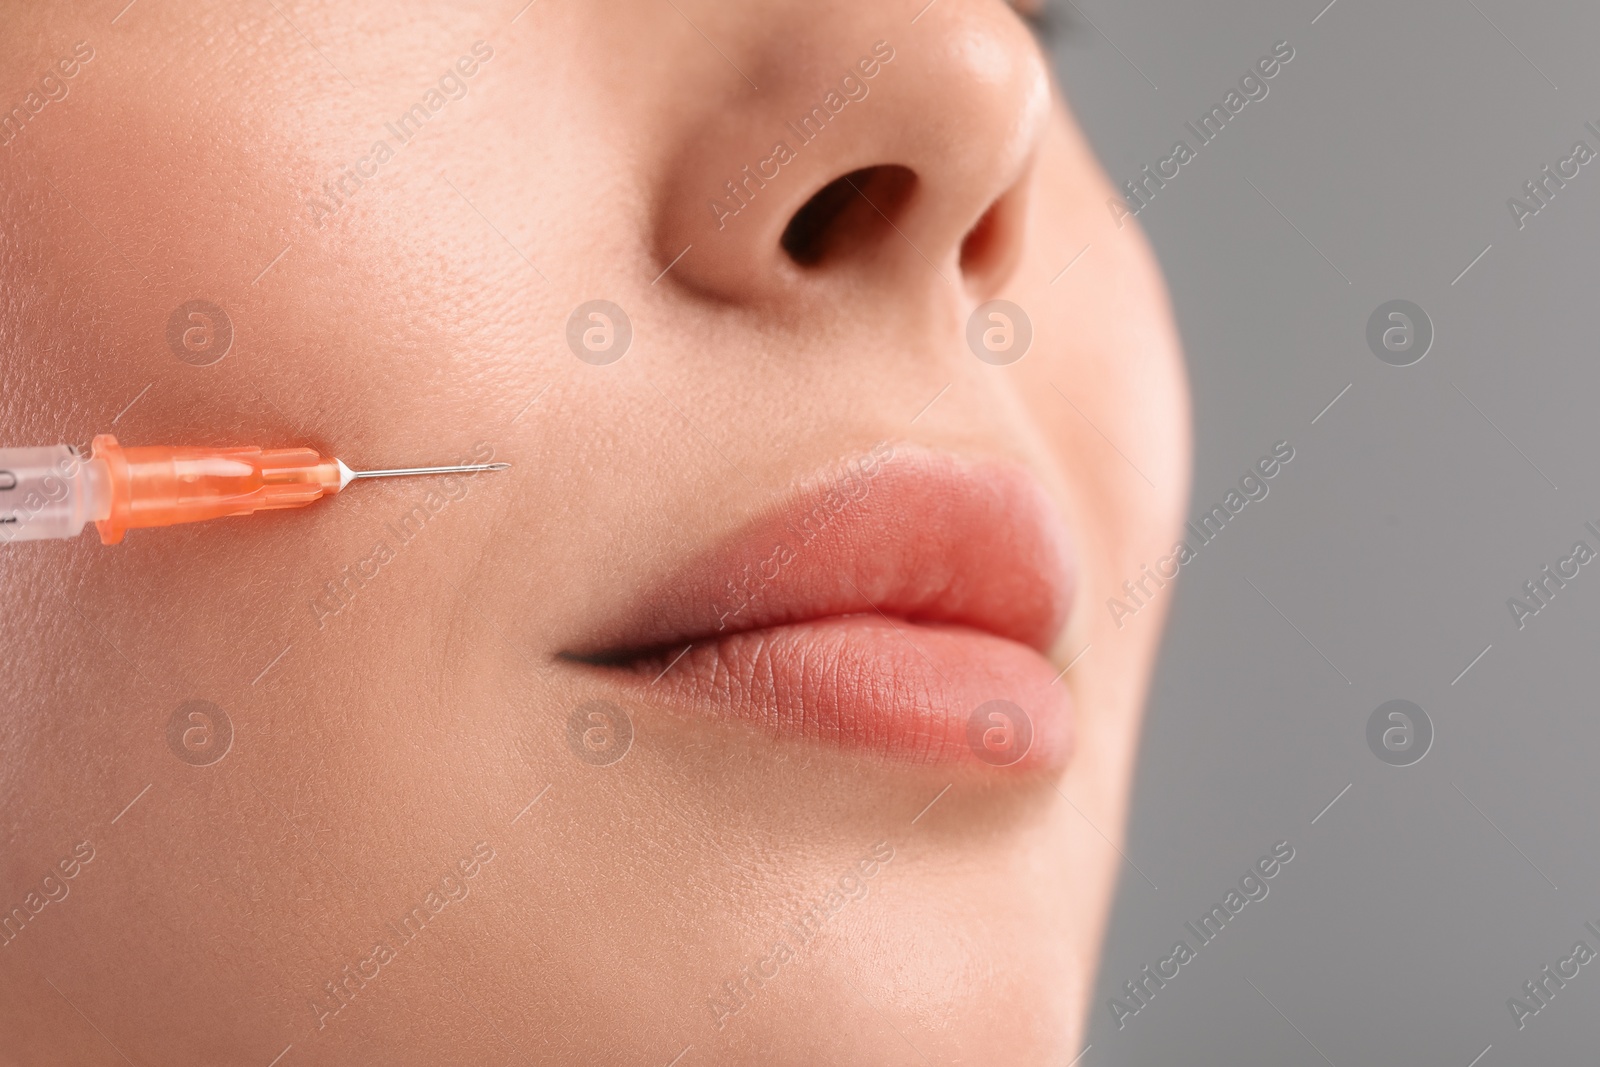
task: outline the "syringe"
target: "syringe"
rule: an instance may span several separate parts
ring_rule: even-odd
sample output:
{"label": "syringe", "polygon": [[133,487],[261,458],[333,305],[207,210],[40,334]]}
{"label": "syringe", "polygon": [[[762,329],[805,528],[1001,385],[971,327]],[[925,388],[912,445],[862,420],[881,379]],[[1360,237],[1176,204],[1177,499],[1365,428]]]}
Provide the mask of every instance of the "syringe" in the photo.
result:
{"label": "syringe", "polygon": [[95,436],[88,459],[70,445],[0,450],[0,542],[76,537],[87,522],[94,521],[104,544],[119,544],[126,529],[163,526],[252,513],[260,510],[300,507],[339,492],[356,479],[427,474],[469,473],[509,468],[505,462],[420,468],[353,471],[344,462],[307,448],[263,449],[252,446],[225,448],[154,446],[123,448],[111,434]]}

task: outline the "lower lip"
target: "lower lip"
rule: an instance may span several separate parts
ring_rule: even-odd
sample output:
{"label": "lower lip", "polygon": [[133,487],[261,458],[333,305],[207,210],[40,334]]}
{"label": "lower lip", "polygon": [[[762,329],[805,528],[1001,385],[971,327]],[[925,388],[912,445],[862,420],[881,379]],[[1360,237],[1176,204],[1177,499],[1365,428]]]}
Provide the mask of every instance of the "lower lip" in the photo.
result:
{"label": "lower lip", "polygon": [[800,738],[915,763],[965,762],[1016,771],[1063,768],[1072,750],[1072,702],[1053,665],[1043,655],[1018,642],[966,627],[919,623],[861,614],[800,622],[734,634],[634,664],[641,697],[678,707],[687,704],[768,729],[782,737]]}

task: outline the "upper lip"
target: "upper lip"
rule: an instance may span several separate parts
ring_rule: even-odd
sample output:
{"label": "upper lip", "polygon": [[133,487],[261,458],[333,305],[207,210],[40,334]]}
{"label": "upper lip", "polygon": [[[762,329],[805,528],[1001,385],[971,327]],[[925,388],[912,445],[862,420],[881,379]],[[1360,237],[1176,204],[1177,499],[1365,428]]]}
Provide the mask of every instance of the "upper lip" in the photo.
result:
{"label": "upper lip", "polygon": [[970,460],[897,443],[883,446],[810,479],[765,509],[736,532],[665,579],[648,586],[626,611],[565,655],[588,662],[623,664],[673,653],[689,645],[754,630],[854,614],[869,614],[913,624],[943,624],[987,632],[1047,654],[1069,616],[1076,582],[1070,544],[1056,510],[1035,477],[1017,462],[991,459]]}

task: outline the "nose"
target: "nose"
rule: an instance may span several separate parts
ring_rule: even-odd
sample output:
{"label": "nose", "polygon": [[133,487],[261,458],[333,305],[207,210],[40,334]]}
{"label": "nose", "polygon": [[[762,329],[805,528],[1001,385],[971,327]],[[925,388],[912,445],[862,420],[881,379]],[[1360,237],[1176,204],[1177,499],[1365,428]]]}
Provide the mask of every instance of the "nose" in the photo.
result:
{"label": "nose", "polygon": [[778,4],[752,35],[749,50],[728,55],[744,76],[692,118],[680,115],[682,143],[658,201],[655,247],[663,266],[682,254],[672,273],[676,282],[729,302],[751,303],[948,290],[952,299],[986,298],[1004,283],[1017,255],[1025,219],[1029,168],[1050,109],[1046,68],[1030,32],[1000,0],[937,0],[919,16],[853,0]]}

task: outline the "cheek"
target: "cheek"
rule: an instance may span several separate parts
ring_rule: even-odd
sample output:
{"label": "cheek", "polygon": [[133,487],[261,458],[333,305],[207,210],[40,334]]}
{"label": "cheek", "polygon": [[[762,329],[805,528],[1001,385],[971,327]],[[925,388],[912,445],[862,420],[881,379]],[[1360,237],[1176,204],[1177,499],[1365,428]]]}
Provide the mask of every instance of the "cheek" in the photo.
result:
{"label": "cheek", "polygon": [[[1045,147],[1033,201],[1036,259],[1019,269],[1016,301],[1034,312],[1038,351],[1016,364],[1021,393],[1055,460],[1067,472],[1069,521],[1082,542],[1085,572],[1074,627],[1086,626],[1109,592],[1171,549],[1188,490],[1190,452],[1188,390],[1181,352],[1159,267],[1135,221],[1118,230],[1104,204],[1115,193],[1077,131],[1060,116]],[[1120,647],[1154,644],[1160,626],[1140,626]],[[1074,652],[1093,640],[1088,628],[1068,635]],[[1051,280],[1086,245],[1082,260],[1052,284]]]}
{"label": "cheek", "polygon": [[[1031,209],[1035,237],[1009,297],[1035,314],[1037,350],[1013,366],[1016,389],[1056,470],[1066,519],[1078,541],[1082,562],[1074,616],[1054,654],[1062,667],[1085,648],[1092,648],[1064,679],[1079,707],[1097,711],[1079,718],[1078,748],[1064,788],[1102,830],[1122,823],[1135,755],[1137,727],[1166,612],[1174,597],[1164,590],[1119,632],[1104,602],[1170,551],[1179,536],[1189,484],[1190,422],[1186,376],[1162,276],[1136,222],[1117,228],[1104,205],[1116,193],[1076,129],[1059,114],[1041,154]],[[1090,877],[1076,879],[1083,916],[1082,945],[1098,946],[1100,920],[1108,914],[1116,870],[1100,861],[1110,853],[1094,833],[1067,820],[1068,848],[1077,861],[1089,864]],[[1086,245],[1083,259],[1052,285],[1051,280]]]}

